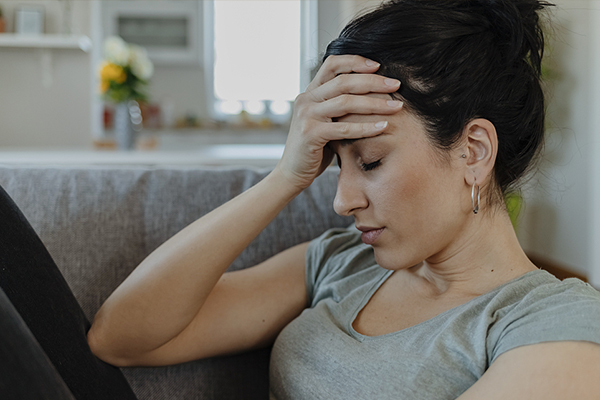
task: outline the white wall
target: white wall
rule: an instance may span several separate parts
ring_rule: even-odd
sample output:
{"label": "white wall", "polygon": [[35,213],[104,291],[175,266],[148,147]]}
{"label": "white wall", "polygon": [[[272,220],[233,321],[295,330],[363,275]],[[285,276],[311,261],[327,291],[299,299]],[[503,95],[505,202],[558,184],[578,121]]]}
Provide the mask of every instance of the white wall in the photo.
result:
{"label": "white wall", "polygon": [[[0,48],[0,146],[26,146],[30,147],[79,146],[90,144],[90,60],[89,55],[80,50],[52,50],[52,84],[46,88],[41,80],[43,75],[41,52],[37,49],[20,49]],[[46,33],[62,33],[63,20],[60,3],[56,0],[36,1],[27,0],[27,4],[43,5],[46,9]],[[73,1],[73,31],[77,33],[88,34],[90,12],[88,1]],[[14,1],[9,2],[1,1],[7,24],[7,32],[13,31],[13,11],[20,2]]]}
{"label": "white wall", "polygon": [[585,275],[590,275],[599,260],[594,261],[593,251],[598,245],[590,235],[600,227],[591,217],[598,204],[592,200],[594,166],[598,148],[597,143],[600,133],[597,123],[592,123],[592,119],[597,117],[597,109],[589,106],[598,100],[599,88],[594,89],[591,84],[595,80],[598,69],[591,66],[594,54],[598,54],[598,34],[597,27],[600,9],[598,1],[557,0],[558,8],[553,19],[554,32],[550,41],[551,65],[557,78],[548,109],[549,125],[546,151],[538,174],[530,183],[519,235],[525,249],[540,256],[568,267]]}
{"label": "white wall", "polygon": [[380,0],[350,0],[346,1],[334,0],[319,0],[319,33],[318,31],[320,55],[323,54],[329,42],[337,37],[345,25],[355,16],[365,10],[380,4]]}
{"label": "white wall", "polygon": [[600,289],[600,111],[600,60],[600,1],[597,0],[593,2],[593,10],[590,14],[591,36],[590,51],[591,55],[590,78],[590,100],[589,104],[590,114],[590,131],[593,138],[590,143],[591,165],[589,178],[589,182],[591,195],[590,208],[591,206],[588,231],[589,237],[588,241],[589,245],[588,251],[589,257],[588,269],[590,282],[596,287]]}

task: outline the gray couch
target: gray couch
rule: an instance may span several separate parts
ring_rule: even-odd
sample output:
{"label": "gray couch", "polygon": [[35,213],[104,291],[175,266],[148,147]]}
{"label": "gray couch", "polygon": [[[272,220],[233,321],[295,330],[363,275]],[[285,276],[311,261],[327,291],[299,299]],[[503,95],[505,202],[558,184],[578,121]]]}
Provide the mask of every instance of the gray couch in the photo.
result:
{"label": "gray couch", "polygon": [[[207,168],[93,167],[77,168],[0,166],[0,183],[19,206],[45,244],[90,320],[106,298],[150,252],[186,225],[258,182],[269,171],[237,168]],[[123,372],[139,399],[256,399],[268,397],[268,379],[269,349],[246,354],[202,360],[174,366],[157,368],[124,368]],[[337,169],[328,169],[313,185],[294,200],[238,258],[229,269],[235,270],[251,266],[295,244],[312,239],[330,227],[348,225],[353,221],[338,216],[331,210],[336,188]]]}

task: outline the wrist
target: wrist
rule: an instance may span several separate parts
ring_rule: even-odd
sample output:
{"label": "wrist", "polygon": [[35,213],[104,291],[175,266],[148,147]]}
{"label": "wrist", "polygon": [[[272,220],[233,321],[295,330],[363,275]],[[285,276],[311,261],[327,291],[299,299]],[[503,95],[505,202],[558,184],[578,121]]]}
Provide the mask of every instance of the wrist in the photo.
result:
{"label": "wrist", "polygon": [[281,194],[289,198],[290,201],[302,192],[304,188],[296,185],[294,181],[283,172],[278,164],[269,174],[265,179],[273,188]]}

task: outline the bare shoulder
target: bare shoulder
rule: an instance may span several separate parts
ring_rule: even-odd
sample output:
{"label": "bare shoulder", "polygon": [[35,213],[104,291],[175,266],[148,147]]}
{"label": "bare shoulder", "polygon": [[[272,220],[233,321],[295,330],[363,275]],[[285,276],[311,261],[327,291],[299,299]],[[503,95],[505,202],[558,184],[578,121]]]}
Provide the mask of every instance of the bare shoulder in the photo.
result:
{"label": "bare shoulder", "polygon": [[600,392],[600,345],[592,342],[580,341],[556,341],[518,347],[499,356],[496,360],[479,380],[458,399],[460,400],[493,399],[536,400],[560,400],[568,399],[588,400],[597,399]]}

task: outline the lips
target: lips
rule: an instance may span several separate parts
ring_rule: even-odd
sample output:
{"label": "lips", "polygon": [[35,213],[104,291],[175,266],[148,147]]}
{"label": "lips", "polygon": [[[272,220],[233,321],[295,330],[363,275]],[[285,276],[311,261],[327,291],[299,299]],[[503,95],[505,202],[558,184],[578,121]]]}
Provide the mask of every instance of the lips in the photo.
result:
{"label": "lips", "polygon": [[374,244],[384,230],[386,228],[358,227],[356,228],[362,232],[361,237],[361,239],[365,244],[372,245]]}

